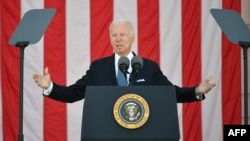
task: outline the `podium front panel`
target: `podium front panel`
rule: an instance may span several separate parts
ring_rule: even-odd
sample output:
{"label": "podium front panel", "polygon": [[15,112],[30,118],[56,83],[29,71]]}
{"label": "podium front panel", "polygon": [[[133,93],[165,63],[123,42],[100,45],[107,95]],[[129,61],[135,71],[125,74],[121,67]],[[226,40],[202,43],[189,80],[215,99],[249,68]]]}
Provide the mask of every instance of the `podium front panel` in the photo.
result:
{"label": "podium front panel", "polygon": [[[144,141],[179,141],[179,129],[176,98],[175,87],[169,86],[131,86],[127,87],[109,86],[89,86],[86,91],[85,101],[83,109],[82,130],[81,141]],[[114,105],[118,98],[126,94],[135,94],[139,95],[145,99],[148,103],[150,112],[149,117],[145,124],[138,128],[134,129],[128,129],[121,126],[117,123],[113,114]]]}

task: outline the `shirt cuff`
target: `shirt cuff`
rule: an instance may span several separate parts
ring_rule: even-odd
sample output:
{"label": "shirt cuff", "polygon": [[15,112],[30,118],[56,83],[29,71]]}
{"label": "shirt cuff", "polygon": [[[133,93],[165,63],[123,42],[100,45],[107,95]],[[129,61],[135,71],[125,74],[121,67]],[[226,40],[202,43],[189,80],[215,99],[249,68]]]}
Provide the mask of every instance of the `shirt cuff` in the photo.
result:
{"label": "shirt cuff", "polygon": [[51,81],[49,86],[48,89],[43,89],[43,94],[47,96],[50,94],[53,88],[53,82]]}
{"label": "shirt cuff", "polygon": [[203,100],[204,99],[203,95],[204,97],[204,94],[197,94],[195,95],[198,100]]}

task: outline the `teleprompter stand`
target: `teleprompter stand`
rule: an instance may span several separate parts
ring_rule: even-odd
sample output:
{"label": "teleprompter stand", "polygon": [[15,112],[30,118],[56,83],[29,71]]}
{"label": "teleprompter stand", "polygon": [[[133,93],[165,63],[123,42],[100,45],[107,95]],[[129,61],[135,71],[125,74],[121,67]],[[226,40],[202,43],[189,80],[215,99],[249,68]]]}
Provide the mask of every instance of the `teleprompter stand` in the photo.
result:
{"label": "teleprompter stand", "polygon": [[247,125],[248,125],[248,61],[248,57],[247,51],[250,46],[250,31],[246,24],[241,17],[236,11],[230,10],[215,9],[211,9],[210,11],[217,23],[230,41],[241,46],[243,50],[244,70],[244,124]]}
{"label": "teleprompter stand", "polygon": [[34,44],[38,42],[41,38],[47,28],[53,17],[55,13],[55,9],[33,9],[25,13],[21,21],[17,27],[10,40],[9,39],[9,44],[20,48],[20,89],[19,116],[19,130],[18,141],[22,141],[24,140],[23,129],[23,80],[24,60],[24,51],[26,47],[30,44]]}

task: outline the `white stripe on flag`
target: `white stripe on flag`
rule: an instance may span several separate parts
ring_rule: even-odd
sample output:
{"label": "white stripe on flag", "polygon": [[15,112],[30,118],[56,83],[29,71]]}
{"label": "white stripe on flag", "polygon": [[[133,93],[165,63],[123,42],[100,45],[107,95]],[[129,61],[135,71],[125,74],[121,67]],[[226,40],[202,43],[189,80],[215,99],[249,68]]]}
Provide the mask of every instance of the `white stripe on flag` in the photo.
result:
{"label": "white stripe on flag", "polygon": [[[72,84],[84,75],[89,66],[90,62],[90,15],[90,7],[89,0],[76,0],[74,1],[67,1],[66,8],[66,50],[66,63],[67,85]],[[79,141],[81,136],[81,132],[82,114],[83,104],[84,100],[82,100],[71,104],[67,104],[67,133],[68,141]]]}
{"label": "white stripe on flag", "polygon": [[137,30],[138,32],[137,23],[137,1],[120,0],[114,0],[114,10],[113,14],[114,14],[113,18],[116,19],[120,19],[122,18],[130,20],[133,24],[134,25],[135,37],[136,37],[134,42],[133,45],[132,49],[136,54],[138,51],[138,37]]}
{"label": "white stripe on flag", "polygon": [[[2,115],[3,117],[2,111],[3,113],[2,106],[2,77],[1,79],[2,71],[2,62],[0,59],[0,141],[3,141],[3,122],[2,124],[3,120]],[[2,34],[1,36],[2,32],[0,32],[0,39],[2,39]],[[1,18],[0,21],[0,29],[2,27],[1,22]],[[0,54],[2,54],[2,50],[0,47]],[[2,43],[1,41],[3,40],[0,40],[0,45],[1,47]],[[0,16],[2,14],[0,9]]]}
{"label": "white stripe on flag", "polygon": [[202,79],[204,79],[209,76],[213,76],[213,82],[217,82],[217,86],[206,96],[206,100],[202,102],[202,141],[218,141],[222,140],[222,127],[223,123],[222,123],[221,90],[221,76],[222,78],[221,69],[222,63],[221,59],[222,59],[221,52],[222,48],[221,39],[221,32],[218,27],[210,13],[210,9],[216,7],[221,9],[221,1],[216,1],[214,2],[203,0],[202,3],[202,51]]}
{"label": "white stripe on flag", "polygon": [[[182,73],[181,48],[182,37],[181,32],[181,0],[171,1],[160,0],[160,12],[159,10],[160,16],[160,65],[164,74],[165,74],[172,83],[178,85],[178,86],[182,86]],[[177,104],[178,108],[179,125],[180,131],[180,135],[182,138],[182,104]],[[181,138],[180,137],[180,141],[183,139]]]}
{"label": "white stripe on flag", "polygon": [[[32,74],[35,73],[43,74],[43,38],[41,38],[41,40],[35,44],[33,45],[29,45],[29,46],[25,48],[24,59],[24,78],[23,85],[24,89],[23,94],[23,113],[23,128],[24,140],[30,141],[33,140],[43,140],[43,99],[42,92],[41,88],[37,87],[32,78]],[[35,9],[39,9],[43,8],[43,1],[41,0],[35,0],[37,1],[29,0],[24,1],[26,2],[21,1],[21,18],[28,10]]]}

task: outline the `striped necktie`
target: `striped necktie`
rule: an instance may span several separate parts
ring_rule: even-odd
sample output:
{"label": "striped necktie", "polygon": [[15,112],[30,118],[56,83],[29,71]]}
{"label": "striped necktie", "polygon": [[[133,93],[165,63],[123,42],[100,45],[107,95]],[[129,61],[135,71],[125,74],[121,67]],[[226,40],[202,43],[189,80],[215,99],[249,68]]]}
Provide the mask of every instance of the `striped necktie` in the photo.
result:
{"label": "striped necktie", "polygon": [[119,70],[118,71],[118,77],[117,75],[118,86],[127,86],[128,84],[127,79],[126,79],[124,74]]}

